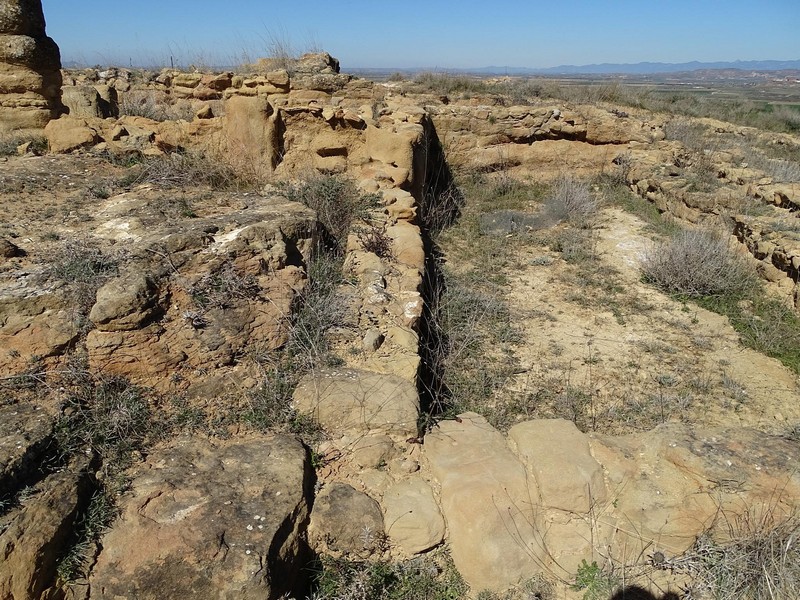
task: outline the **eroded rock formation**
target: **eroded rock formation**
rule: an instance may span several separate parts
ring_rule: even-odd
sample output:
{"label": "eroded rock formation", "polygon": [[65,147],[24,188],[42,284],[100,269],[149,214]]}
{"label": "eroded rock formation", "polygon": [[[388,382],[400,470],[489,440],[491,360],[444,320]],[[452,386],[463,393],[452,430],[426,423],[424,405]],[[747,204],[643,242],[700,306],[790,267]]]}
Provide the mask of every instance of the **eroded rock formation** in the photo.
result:
{"label": "eroded rock formation", "polygon": [[[755,507],[768,507],[777,518],[791,513],[800,494],[796,443],[748,429],[703,428],[667,423],[650,432],[618,437],[583,434],[568,420],[520,421],[505,436],[474,412],[419,427],[420,345],[426,253],[419,218],[434,178],[437,130],[446,140],[448,157],[478,171],[535,172],[544,179],[567,170],[587,176],[616,169],[623,154],[636,164],[624,175],[634,191],[673,215],[695,221],[719,216],[720,200],[692,189],[678,143],[664,139],[664,120],[554,102],[535,106],[505,106],[396,95],[390,88],[341,77],[327,58],[328,71],[292,76],[278,68],[246,78],[230,74],[160,73],[145,88],[187,102],[196,119],[179,123],[132,116],[106,121],[95,111],[99,90],[69,100],[87,111],[51,122],[46,131],[52,151],[159,155],[192,146],[222,149],[237,167],[285,179],[302,172],[349,175],[377,198],[369,218],[386,247],[372,249],[354,230],[347,241],[340,325],[328,337],[341,362],[304,375],[294,392],[294,408],[327,430],[330,438],[314,449],[320,459],[316,504],[311,512],[308,457],[298,440],[284,436],[234,437],[228,440],[180,439],[164,444],[137,464],[131,489],[121,498],[122,516],[105,535],[92,577],[92,597],[162,597],[195,594],[265,597],[291,590],[291,580],[307,559],[306,541],[317,551],[358,559],[411,557],[447,541],[456,565],[474,591],[507,589],[536,573],[551,573],[566,581],[599,550],[625,564],[651,555],[678,556],[699,535]],[[257,194],[212,194],[192,218],[167,219],[164,195],[147,185],[92,202],[89,237],[105,249],[126,248],[118,272],[99,288],[86,315],[93,328],[83,340],[58,285],[43,284],[33,262],[0,275],[0,366],[5,374],[19,373],[37,358],[57,362],[79,343],[93,371],[122,375],[154,387],[199,398],[219,398],[231,382],[245,390],[258,382],[236,363],[252,345],[274,350],[285,342],[290,315],[304,285],[317,227],[312,211],[283,199],[274,187]],[[0,441],[0,482],[17,489],[52,437],[53,416],[24,408]],[[34,508],[16,507],[3,517],[1,542],[24,541],[20,565],[73,521],[77,478],[60,474],[36,483],[66,499],[42,537],[21,537]],[[748,196],[785,212],[796,209],[798,188],[734,166],[742,161],[726,155],[712,175],[725,185],[726,200]],[[746,217],[736,216],[738,235],[784,287],[795,285],[798,252]],[[20,573],[39,591],[52,583],[52,561]],[[129,81],[121,69],[93,78],[129,93]],[[23,234],[7,256],[19,266],[29,238]],[[0,585],[23,585],[0,566]],[[236,293],[218,295],[230,283]]]}
{"label": "eroded rock formation", "polygon": [[0,131],[40,128],[61,112],[61,87],[62,83],[60,53],[57,44],[46,35],[44,16],[40,0],[1,0],[0,5]]}

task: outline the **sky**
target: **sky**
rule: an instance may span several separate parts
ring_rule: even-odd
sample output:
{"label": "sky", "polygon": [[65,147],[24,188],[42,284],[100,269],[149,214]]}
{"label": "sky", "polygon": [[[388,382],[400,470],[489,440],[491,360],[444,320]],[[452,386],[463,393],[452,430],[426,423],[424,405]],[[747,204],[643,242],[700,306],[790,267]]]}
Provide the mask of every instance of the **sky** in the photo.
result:
{"label": "sky", "polygon": [[243,0],[42,0],[49,34],[60,45],[63,63],[74,61],[87,65],[152,66],[176,65],[217,66],[251,62],[274,51],[276,47],[298,52],[323,49],[339,59],[344,70],[359,68],[473,68],[497,66],[541,68],[569,64],[759,60],[800,60],[800,0],[563,0],[559,1],[463,0],[454,3],[434,0],[363,1]]}

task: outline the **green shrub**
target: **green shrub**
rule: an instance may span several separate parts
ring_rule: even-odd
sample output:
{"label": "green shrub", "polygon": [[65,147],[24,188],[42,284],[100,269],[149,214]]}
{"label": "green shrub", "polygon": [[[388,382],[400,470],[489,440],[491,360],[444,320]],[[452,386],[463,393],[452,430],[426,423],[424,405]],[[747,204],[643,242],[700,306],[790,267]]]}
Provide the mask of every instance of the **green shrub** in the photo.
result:
{"label": "green shrub", "polygon": [[315,583],[316,590],[312,596],[312,600],[456,600],[465,597],[468,588],[445,552],[438,551],[425,556],[398,563],[377,562],[371,563],[349,561],[324,557],[321,560]]}
{"label": "green shrub", "polygon": [[572,589],[576,591],[584,591],[583,600],[605,600],[610,597],[618,585],[617,579],[612,575],[603,571],[595,561],[590,564],[584,559],[578,569]]}

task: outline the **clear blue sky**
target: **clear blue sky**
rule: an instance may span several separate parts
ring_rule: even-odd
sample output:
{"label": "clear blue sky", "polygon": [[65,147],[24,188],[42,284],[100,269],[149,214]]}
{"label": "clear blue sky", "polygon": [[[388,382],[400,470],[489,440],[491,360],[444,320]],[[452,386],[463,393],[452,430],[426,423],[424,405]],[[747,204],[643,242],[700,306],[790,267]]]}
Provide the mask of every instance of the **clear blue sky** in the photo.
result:
{"label": "clear blue sky", "polygon": [[268,0],[43,0],[49,35],[60,45],[63,60],[106,65],[164,65],[174,56],[176,64],[234,64],[268,54],[271,40],[288,43],[301,52],[313,47],[325,49],[341,60],[343,70],[359,67],[407,67],[454,68],[490,66],[545,67],[567,64],[706,61],[729,60],[800,59],[800,0],[546,0],[465,0],[449,2],[433,0],[342,0],[338,1]]}

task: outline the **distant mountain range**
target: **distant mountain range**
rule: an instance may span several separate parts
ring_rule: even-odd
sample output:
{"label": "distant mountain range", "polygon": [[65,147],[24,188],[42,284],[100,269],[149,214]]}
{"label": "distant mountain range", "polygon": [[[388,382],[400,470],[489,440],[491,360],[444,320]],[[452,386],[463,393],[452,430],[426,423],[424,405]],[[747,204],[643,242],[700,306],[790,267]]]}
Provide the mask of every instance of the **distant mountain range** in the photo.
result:
{"label": "distant mountain range", "polygon": [[532,75],[609,75],[614,74],[639,76],[653,74],[680,73],[709,70],[771,71],[800,70],[800,60],[779,61],[775,60],[765,60],[763,61],[738,61],[702,62],[696,61],[681,63],[642,62],[633,64],[615,63],[608,63],[584,65],[564,65],[547,68],[492,66],[475,68],[351,68],[347,72],[362,73],[389,73],[397,71],[408,73],[429,71],[483,75],[515,75],[519,76]]}
{"label": "distant mountain range", "polygon": [[547,74],[551,75],[582,74],[633,74],[637,75],[679,72],[688,72],[700,70],[734,69],[751,71],[768,71],[800,69],[800,60],[779,61],[775,60],[762,61],[704,62],[695,61],[684,63],[669,63],[643,62],[632,64],[606,63],[577,66],[573,65],[564,65],[548,68],[517,68],[487,67],[485,71],[494,73],[505,72],[512,74]]}
{"label": "distant mountain range", "polygon": [[[800,60],[765,60],[763,61],[702,62],[696,61],[680,63],[641,62],[632,64],[622,63],[607,63],[584,65],[563,65],[546,68],[491,66],[476,68],[360,68],[346,69],[352,73],[389,73],[399,71],[407,73],[415,73],[429,71],[483,75],[610,75],[614,74],[625,75],[640,75],[680,73],[709,70],[773,71],[800,70]],[[76,61],[65,61],[62,67],[71,69],[85,66]]]}

